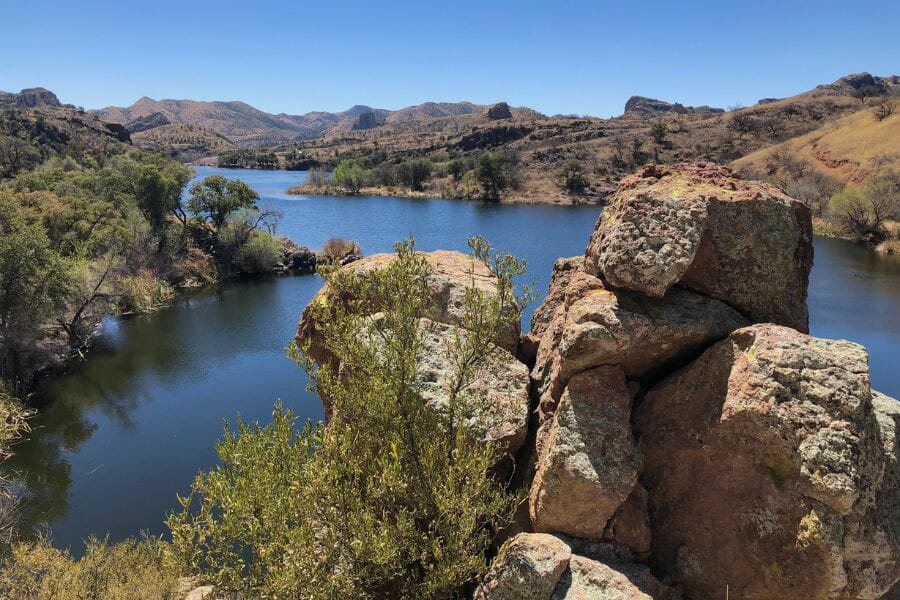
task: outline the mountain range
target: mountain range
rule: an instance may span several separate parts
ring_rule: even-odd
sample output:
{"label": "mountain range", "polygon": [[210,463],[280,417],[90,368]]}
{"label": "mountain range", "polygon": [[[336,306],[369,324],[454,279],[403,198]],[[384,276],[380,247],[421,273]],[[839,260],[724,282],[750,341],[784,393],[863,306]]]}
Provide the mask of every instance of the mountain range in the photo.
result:
{"label": "mountain range", "polygon": [[[145,130],[145,125],[149,120],[163,125],[174,124],[199,126],[224,136],[236,145],[246,147],[263,147],[319,137],[335,132],[368,129],[379,125],[435,118],[486,113],[490,106],[464,102],[429,102],[396,110],[379,109],[359,104],[341,112],[310,112],[300,115],[270,114],[241,101],[207,101],[163,99],[158,101],[148,97],[143,97],[128,107],[108,107],[91,111],[96,116],[106,122],[123,124],[133,132]],[[512,115],[518,117],[540,117],[540,113],[528,108],[511,108]]]}

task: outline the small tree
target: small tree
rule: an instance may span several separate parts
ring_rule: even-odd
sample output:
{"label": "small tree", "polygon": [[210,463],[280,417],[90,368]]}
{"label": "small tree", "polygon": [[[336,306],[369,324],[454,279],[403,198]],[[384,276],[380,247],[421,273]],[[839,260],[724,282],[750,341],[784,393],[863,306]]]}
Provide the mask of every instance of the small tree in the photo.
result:
{"label": "small tree", "polygon": [[400,164],[398,168],[398,173],[400,181],[410,189],[416,191],[420,191],[425,181],[430,177],[432,170],[432,165],[429,160],[420,158],[405,161]]}
{"label": "small tree", "polygon": [[483,152],[478,159],[476,170],[476,176],[484,191],[485,198],[494,201],[499,200],[501,193],[508,189],[515,189],[520,185],[519,161],[518,154],[510,150]]}
{"label": "small tree", "polygon": [[829,215],[848,232],[869,243],[877,243],[885,239],[884,222],[889,219],[900,217],[900,189],[897,181],[891,178],[882,178],[870,184],[861,186],[848,186],[833,196],[829,204]]}
{"label": "small tree", "polygon": [[214,175],[205,178],[202,182],[194,185],[191,190],[191,196],[188,202],[188,207],[193,213],[205,216],[212,224],[214,228],[218,229],[224,226],[229,216],[241,209],[255,210],[257,206],[258,194],[246,184],[239,180],[231,180],[219,175]]}
{"label": "small tree", "polygon": [[452,159],[448,164],[447,171],[450,174],[455,184],[460,183],[464,175],[473,168],[473,163],[471,159],[466,157]]}
{"label": "small tree", "polygon": [[313,168],[308,171],[306,182],[306,185],[312,186],[318,188],[327,188],[331,183],[331,178],[325,170],[321,168]]}
{"label": "small tree", "polygon": [[584,168],[580,162],[576,160],[569,160],[563,167],[559,174],[560,182],[562,189],[568,192],[576,194],[582,194],[587,186],[587,177]]}
{"label": "small tree", "polygon": [[360,189],[369,184],[372,178],[372,171],[355,161],[342,160],[335,169],[333,175],[333,179],[334,183],[349,193],[354,194],[359,193]]}
{"label": "small tree", "polygon": [[873,114],[878,121],[882,121],[894,114],[897,104],[897,99],[890,97],[884,97],[880,101],[873,110]]}

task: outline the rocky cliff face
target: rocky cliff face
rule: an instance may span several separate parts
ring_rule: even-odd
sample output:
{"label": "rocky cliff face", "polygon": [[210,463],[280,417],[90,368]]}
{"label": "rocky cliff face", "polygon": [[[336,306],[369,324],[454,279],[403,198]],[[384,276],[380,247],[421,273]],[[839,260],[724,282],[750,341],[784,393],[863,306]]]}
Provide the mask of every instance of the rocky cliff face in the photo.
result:
{"label": "rocky cliff face", "polygon": [[687,107],[679,103],[671,103],[656,99],[640,96],[631,96],[625,104],[623,118],[649,119],[658,117],[669,113],[682,114],[711,114],[724,113],[723,109],[706,106],[692,107]]}
{"label": "rocky cliff face", "polygon": [[[534,317],[530,334],[518,343],[518,357],[532,364],[529,387],[532,413],[527,432],[521,432],[521,393],[495,394],[497,405],[517,407],[503,423],[516,425],[511,452],[525,440],[518,452],[520,481],[528,490],[527,506],[474,596],[480,600],[605,598],[706,599],[882,598],[900,579],[900,458],[897,434],[900,404],[870,388],[866,349],[850,342],[819,339],[807,335],[806,289],[813,256],[809,214],[800,203],[763,184],[738,180],[726,169],[706,164],[649,167],[623,182],[588,243],[585,256],[557,261],[548,295]],[[430,260],[442,267],[434,284],[436,304],[451,327],[453,300],[468,283],[453,274],[466,259],[437,252]],[[504,391],[517,389],[516,368],[507,363],[495,378]],[[315,323],[301,322],[299,339],[315,341]],[[509,340],[497,342],[509,352],[515,349]],[[489,273],[478,284],[490,288]],[[440,355],[429,362],[440,370]]]}

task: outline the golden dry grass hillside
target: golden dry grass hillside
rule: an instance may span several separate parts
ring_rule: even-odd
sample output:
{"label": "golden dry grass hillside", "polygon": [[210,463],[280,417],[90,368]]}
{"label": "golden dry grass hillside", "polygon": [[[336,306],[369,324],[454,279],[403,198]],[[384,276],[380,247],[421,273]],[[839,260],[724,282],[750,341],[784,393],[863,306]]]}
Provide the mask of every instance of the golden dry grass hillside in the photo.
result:
{"label": "golden dry grass hillside", "polygon": [[874,113],[876,106],[867,108],[828,123],[809,133],[757,151],[736,160],[732,163],[736,168],[765,172],[778,156],[788,155],[795,160],[802,160],[818,171],[841,182],[857,184],[866,182],[897,169],[900,158],[900,111],[879,121]]}

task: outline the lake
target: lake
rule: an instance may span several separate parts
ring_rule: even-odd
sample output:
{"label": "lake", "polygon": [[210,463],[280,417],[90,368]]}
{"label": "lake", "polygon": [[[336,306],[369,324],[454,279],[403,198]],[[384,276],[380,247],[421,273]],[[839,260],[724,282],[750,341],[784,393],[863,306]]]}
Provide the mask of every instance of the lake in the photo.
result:
{"label": "lake", "polygon": [[[306,374],[284,355],[284,347],[292,340],[301,311],[322,284],[317,276],[288,276],[247,282],[234,282],[180,297],[174,305],[157,313],[121,321],[107,319],[97,350],[67,375],[45,381],[37,391],[42,407],[29,440],[19,444],[8,466],[23,475],[32,493],[27,512],[30,521],[48,523],[54,543],[80,554],[83,539],[92,534],[118,540],[144,531],[161,534],[166,513],[177,508],[176,493],[186,494],[197,471],[216,465],[214,443],[221,438],[225,421],[237,418],[267,422],[276,401],[295,411],[301,420],[322,418],[320,400],[305,390]],[[528,276],[539,293],[545,293],[555,258],[582,254],[600,211],[599,207],[503,206],[473,202],[372,197],[349,198],[288,196],[284,190],[304,180],[306,173],[198,168],[198,177],[216,173],[244,180],[261,194],[260,205],[282,212],[278,233],[315,249],[333,236],[358,240],[366,254],[389,251],[395,241],[414,234],[419,249],[466,249],[467,236],[481,234],[498,248],[528,259]],[[818,238],[809,294],[812,334],[853,340],[870,348],[873,386],[892,396],[900,398],[900,258],[881,256],[842,241]]]}

